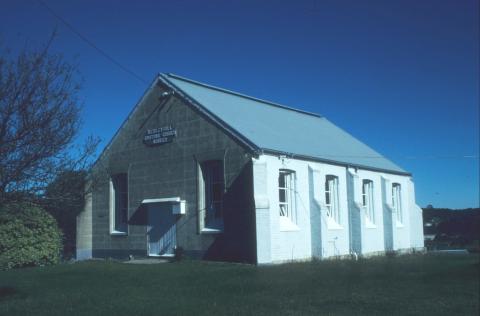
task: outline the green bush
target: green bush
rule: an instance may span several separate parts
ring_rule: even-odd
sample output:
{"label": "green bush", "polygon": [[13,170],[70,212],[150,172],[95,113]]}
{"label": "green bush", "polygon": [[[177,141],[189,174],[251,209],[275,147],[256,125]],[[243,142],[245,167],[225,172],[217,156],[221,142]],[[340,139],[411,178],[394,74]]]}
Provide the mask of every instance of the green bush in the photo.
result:
{"label": "green bush", "polygon": [[35,205],[27,203],[18,203],[1,206],[0,209],[0,271],[17,267],[34,266],[40,266],[58,263],[60,258],[60,254],[62,247],[62,235],[54,218],[41,208]]}

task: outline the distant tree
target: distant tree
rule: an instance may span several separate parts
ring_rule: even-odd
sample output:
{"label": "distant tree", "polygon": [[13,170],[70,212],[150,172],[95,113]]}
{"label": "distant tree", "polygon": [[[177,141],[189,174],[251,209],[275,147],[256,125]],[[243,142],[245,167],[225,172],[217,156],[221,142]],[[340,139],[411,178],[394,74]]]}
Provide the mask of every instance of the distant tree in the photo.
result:
{"label": "distant tree", "polygon": [[54,38],[54,33],[45,46],[38,50],[24,50],[13,56],[5,48],[0,55],[0,205],[10,200],[22,200],[34,198],[43,193],[48,184],[60,174],[68,170],[79,170],[87,168],[91,158],[95,151],[99,140],[90,137],[83,146],[77,148],[73,145],[82,123],[80,113],[82,105],[78,97],[80,86],[76,66],[66,62],[62,55],[50,53],[50,47]]}
{"label": "distant tree", "polygon": [[63,251],[64,257],[69,257],[74,254],[76,239],[76,216],[83,210],[86,178],[87,172],[84,170],[77,170],[75,171],[65,171],[59,174],[46,188],[45,192],[39,201],[43,206],[56,220],[63,233]]}

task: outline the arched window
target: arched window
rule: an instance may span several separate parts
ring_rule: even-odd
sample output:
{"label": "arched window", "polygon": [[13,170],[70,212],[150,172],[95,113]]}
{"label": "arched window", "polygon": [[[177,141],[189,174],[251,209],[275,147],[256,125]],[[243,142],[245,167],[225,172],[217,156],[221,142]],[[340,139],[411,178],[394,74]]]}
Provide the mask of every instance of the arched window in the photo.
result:
{"label": "arched window", "polygon": [[295,172],[291,170],[281,169],[279,172],[278,184],[279,194],[279,215],[286,218],[290,219],[294,223],[296,223],[295,197]]}
{"label": "arched window", "polygon": [[220,160],[207,160],[200,164],[201,173],[199,174],[200,178],[199,189],[200,207],[200,214],[199,218],[201,231],[223,231],[224,224],[223,219],[223,210],[224,180],[224,175],[223,162]]}
{"label": "arched window", "polygon": [[339,206],[338,185],[338,177],[333,175],[327,175],[325,182],[325,200],[327,208],[327,216],[339,224],[340,222]]}
{"label": "arched window", "polygon": [[365,210],[366,218],[367,216],[368,221],[373,224],[375,223],[374,204],[374,199],[373,182],[372,180],[364,179],[362,183],[362,203]]}
{"label": "arched window", "polygon": [[126,234],[128,227],[128,178],[126,173],[122,173],[113,175],[110,181],[110,234]]}
{"label": "arched window", "polygon": [[392,201],[393,211],[396,212],[396,218],[398,223],[403,223],[403,212],[401,202],[401,185],[398,183],[393,183],[392,186]]}

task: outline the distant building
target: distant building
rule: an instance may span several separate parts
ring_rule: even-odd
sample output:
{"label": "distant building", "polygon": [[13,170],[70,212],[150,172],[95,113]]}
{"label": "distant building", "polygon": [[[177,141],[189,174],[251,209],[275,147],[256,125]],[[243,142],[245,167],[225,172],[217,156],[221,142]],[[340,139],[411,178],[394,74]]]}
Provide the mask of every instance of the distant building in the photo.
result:
{"label": "distant building", "polygon": [[92,191],[87,198],[85,210],[77,218],[77,258],[145,256],[172,256],[179,246],[187,256],[217,260],[240,261],[262,264],[350,255],[368,255],[397,250],[407,250],[424,247],[422,211],[415,203],[414,186],[411,175],[321,116],[214,87],[170,74],[160,74],[122,125],[91,170]]}

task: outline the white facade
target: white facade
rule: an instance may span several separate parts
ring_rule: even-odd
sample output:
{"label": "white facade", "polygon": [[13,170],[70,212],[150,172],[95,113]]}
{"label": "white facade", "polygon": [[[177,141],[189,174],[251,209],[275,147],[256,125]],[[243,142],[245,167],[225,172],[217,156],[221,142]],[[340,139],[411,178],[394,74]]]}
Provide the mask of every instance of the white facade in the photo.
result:
{"label": "white facade", "polygon": [[[262,155],[257,159],[253,159],[254,190],[257,243],[257,263],[262,264],[317,258],[339,257],[349,255],[361,255],[366,256],[385,252],[423,248],[422,212],[415,202],[413,181],[407,176],[371,171],[324,163],[267,155]],[[286,186],[283,182],[279,184],[279,174],[288,172],[293,178],[291,199],[286,198],[283,192]],[[289,204],[292,209],[287,217],[280,209],[280,205]],[[370,206],[368,202],[368,192],[362,191],[364,180],[370,184],[365,186],[366,190],[372,190]],[[392,197],[393,186],[399,189],[399,194]]]}

